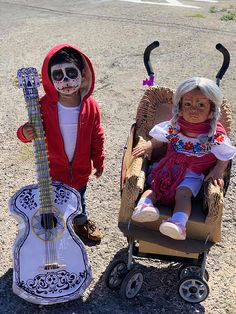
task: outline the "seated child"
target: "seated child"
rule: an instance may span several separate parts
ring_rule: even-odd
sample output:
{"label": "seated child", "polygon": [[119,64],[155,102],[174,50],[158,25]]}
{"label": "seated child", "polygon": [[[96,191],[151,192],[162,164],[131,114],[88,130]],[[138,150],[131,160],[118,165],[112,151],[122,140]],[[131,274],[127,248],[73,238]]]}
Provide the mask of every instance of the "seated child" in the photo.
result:
{"label": "seated child", "polygon": [[140,156],[145,154],[150,155],[152,150],[162,146],[164,142],[168,143],[168,147],[166,156],[153,166],[148,179],[150,183],[151,188],[145,191],[141,197],[132,215],[132,220],[139,222],[149,222],[158,220],[159,216],[159,210],[153,205],[158,201],[165,205],[174,206],[173,216],[160,224],[159,231],[163,234],[177,240],[184,240],[186,237],[186,224],[191,212],[191,198],[197,195],[204,180],[212,179],[214,185],[219,185],[222,189],[224,185],[223,177],[229,161],[234,157],[236,150],[231,143],[222,124],[218,121],[220,116],[220,108],[222,101],[222,95],[219,87],[211,80],[200,77],[195,77],[182,81],[178,87],[173,97],[173,118],[169,121],[162,122],[154,126],[150,132],[152,139],[141,145],[133,148],[133,156]]}

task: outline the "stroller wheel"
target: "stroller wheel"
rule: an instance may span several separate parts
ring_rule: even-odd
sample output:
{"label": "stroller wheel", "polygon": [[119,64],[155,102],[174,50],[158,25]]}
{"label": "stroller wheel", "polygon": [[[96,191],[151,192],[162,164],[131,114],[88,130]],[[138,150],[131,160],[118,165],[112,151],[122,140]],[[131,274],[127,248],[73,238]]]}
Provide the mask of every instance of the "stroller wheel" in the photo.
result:
{"label": "stroller wheel", "polygon": [[127,267],[126,263],[122,260],[118,260],[113,262],[112,262],[108,268],[105,274],[105,280],[107,287],[113,290],[119,287],[123,279],[127,273]]}
{"label": "stroller wheel", "polygon": [[178,291],[181,298],[190,303],[199,303],[203,301],[208,297],[209,293],[209,287],[206,281],[194,275],[190,275],[183,278],[179,281],[178,287]]}
{"label": "stroller wheel", "polygon": [[[179,279],[181,279],[187,276],[194,275],[195,275],[201,278],[201,266],[197,265],[184,265],[180,267],[178,274]],[[204,276],[204,278],[207,282],[209,279],[209,274],[207,270],[205,268]]]}
{"label": "stroller wheel", "polygon": [[126,275],[122,282],[120,290],[120,294],[123,298],[127,298],[130,299],[135,297],[138,293],[143,283],[143,274],[139,271],[134,269],[129,272]]}

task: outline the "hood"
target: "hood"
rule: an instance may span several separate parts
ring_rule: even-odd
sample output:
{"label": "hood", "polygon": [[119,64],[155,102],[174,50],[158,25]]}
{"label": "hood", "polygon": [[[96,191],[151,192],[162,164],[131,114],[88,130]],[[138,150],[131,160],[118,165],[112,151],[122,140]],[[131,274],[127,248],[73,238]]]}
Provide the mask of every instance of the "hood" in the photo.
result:
{"label": "hood", "polygon": [[66,44],[60,44],[53,47],[47,54],[45,58],[43,63],[41,72],[42,74],[42,82],[44,90],[46,94],[46,96],[51,97],[53,101],[57,102],[58,100],[58,94],[48,75],[48,66],[49,62],[52,57],[52,56],[65,47],[74,49],[75,50],[82,56],[84,63],[84,78],[81,85],[80,89],[81,95],[81,99],[83,99],[87,98],[92,94],[94,87],[95,80],[95,76],[92,63],[91,62],[89,58],[78,49],[71,45],[64,43]]}

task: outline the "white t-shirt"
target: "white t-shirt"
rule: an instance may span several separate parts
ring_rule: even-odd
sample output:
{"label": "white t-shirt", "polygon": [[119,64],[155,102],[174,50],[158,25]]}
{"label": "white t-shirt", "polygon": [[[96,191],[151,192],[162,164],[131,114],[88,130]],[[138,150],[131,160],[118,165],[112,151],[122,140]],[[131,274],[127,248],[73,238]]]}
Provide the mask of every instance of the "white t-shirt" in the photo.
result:
{"label": "white t-shirt", "polygon": [[149,133],[152,137],[162,142],[172,143],[175,151],[189,155],[200,157],[210,152],[214,154],[216,158],[223,161],[232,159],[236,153],[236,148],[232,145],[230,140],[227,135],[220,133],[216,133],[210,143],[206,143],[207,134],[198,136],[197,138],[188,137],[180,132],[176,134],[173,131],[170,121],[165,121],[154,126]]}
{"label": "white t-shirt", "polygon": [[74,107],[67,107],[58,102],[58,108],[59,124],[62,135],[64,142],[65,151],[67,155],[69,162],[71,162],[73,158],[76,143],[78,127],[78,121],[80,110],[81,105]]}

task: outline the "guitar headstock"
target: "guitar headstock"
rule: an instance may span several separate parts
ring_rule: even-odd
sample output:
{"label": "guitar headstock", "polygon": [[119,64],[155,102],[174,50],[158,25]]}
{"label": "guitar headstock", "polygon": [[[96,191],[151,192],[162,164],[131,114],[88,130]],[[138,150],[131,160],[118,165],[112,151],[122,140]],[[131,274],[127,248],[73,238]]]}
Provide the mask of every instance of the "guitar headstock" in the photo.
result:
{"label": "guitar headstock", "polygon": [[40,81],[37,70],[38,69],[31,67],[27,68],[22,68],[17,71],[18,85],[19,88],[23,88],[25,91],[25,89],[36,88],[40,86]]}

